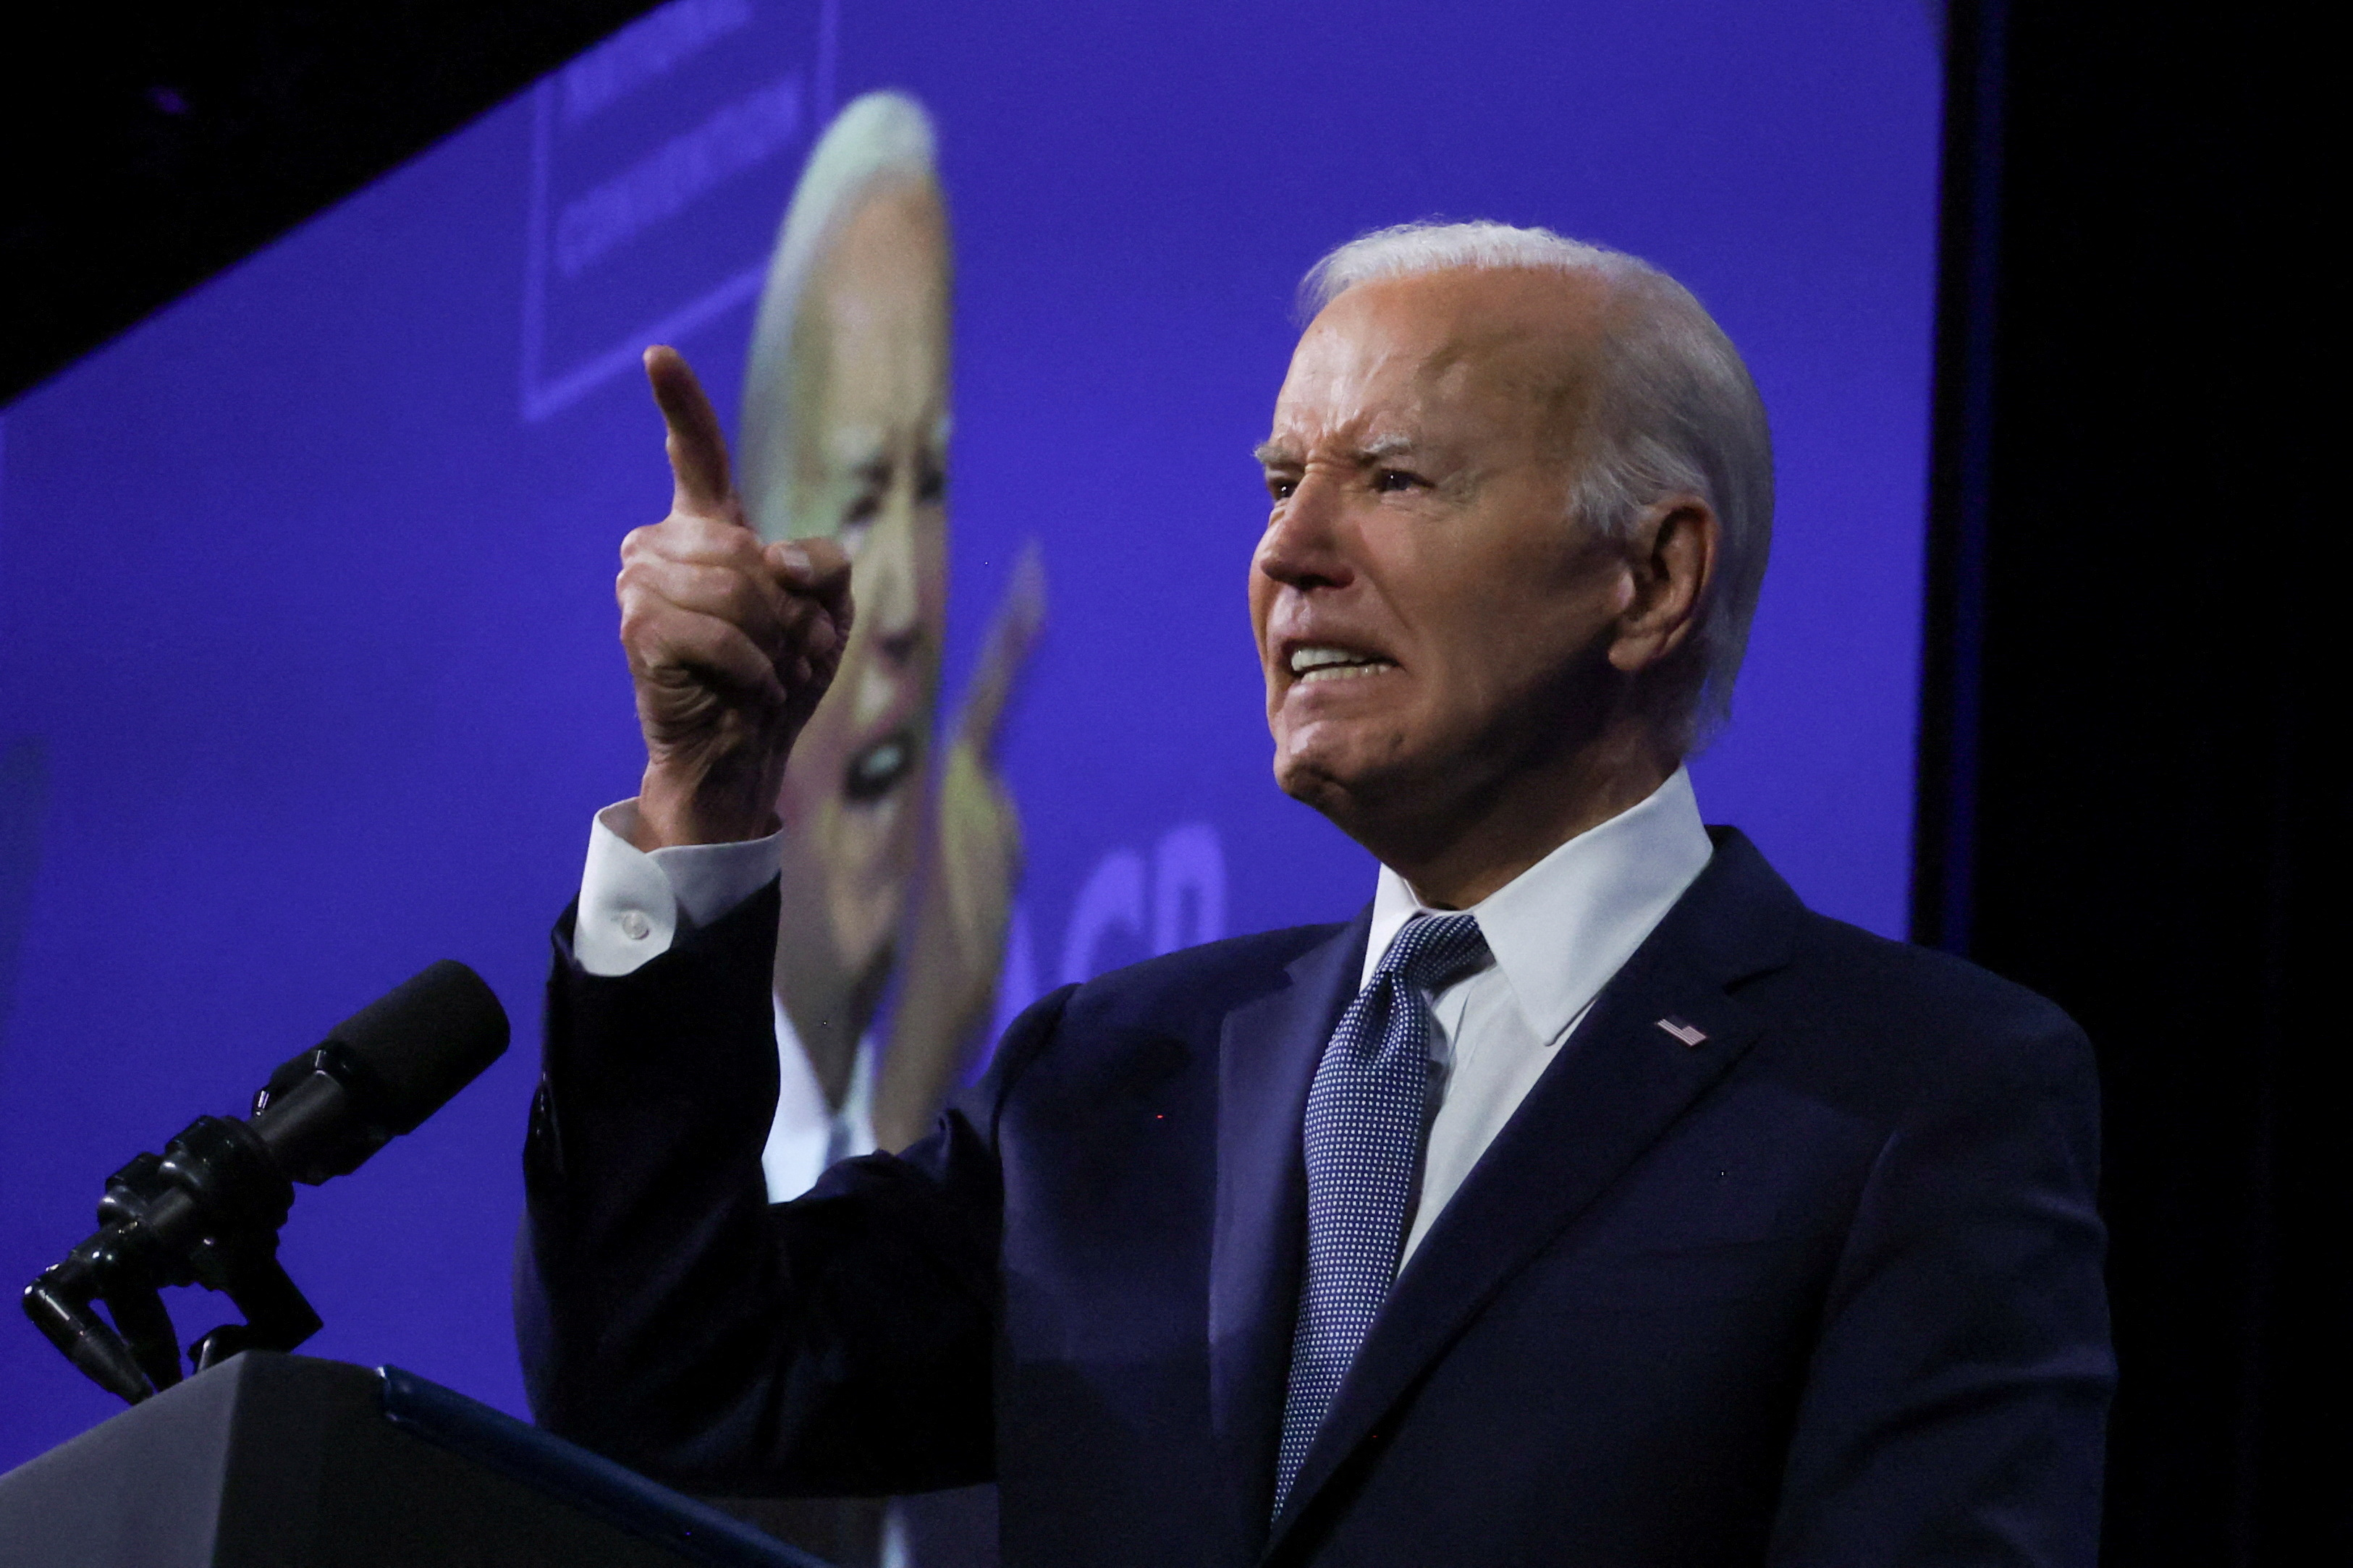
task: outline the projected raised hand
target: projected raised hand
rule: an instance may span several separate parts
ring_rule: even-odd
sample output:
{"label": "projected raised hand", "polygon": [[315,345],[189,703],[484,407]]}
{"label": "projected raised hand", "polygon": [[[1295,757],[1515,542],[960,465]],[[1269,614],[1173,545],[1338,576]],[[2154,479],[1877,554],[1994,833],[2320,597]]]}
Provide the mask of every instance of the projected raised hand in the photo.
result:
{"label": "projected raised hand", "polygon": [[831,540],[815,539],[765,544],[746,524],[717,416],[688,364],[673,349],[655,346],[644,356],[648,378],[668,428],[667,448],[675,483],[670,512],[661,522],[632,531],[624,541],[617,588],[622,634],[648,753],[636,835],[640,848],[753,838],[772,830],[778,789],[793,742],[831,683],[851,628],[849,558]]}

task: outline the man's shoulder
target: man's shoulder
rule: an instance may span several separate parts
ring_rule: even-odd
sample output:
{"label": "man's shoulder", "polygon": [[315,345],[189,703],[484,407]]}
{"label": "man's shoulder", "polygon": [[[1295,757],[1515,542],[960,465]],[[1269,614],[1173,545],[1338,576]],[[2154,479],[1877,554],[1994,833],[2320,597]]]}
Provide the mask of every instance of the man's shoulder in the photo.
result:
{"label": "man's shoulder", "polygon": [[1744,1000],[1768,1015],[1783,1032],[1801,1037],[1874,1075],[1888,1073],[1917,1092],[1957,1090],[1964,1081],[2088,1085],[2092,1069],[2091,1044],[2073,1018],[2049,998],[1957,955],[1888,938],[1810,910],[1799,923],[1788,964],[1752,983]]}
{"label": "man's shoulder", "polygon": [[989,1073],[1003,1092],[1018,1080],[1033,1098],[1043,1083],[1082,1099],[1101,1087],[1105,1073],[1126,1076],[1138,1065],[1156,1080],[1190,1064],[1197,1068],[1216,1061],[1216,1047],[1228,1015],[1291,986],[1299,960],[1363,927],[1357,923],[1297,927],[1255,933],[1176,951],[1061,987],[1042,998],[1018,1019],[998,1047]]}
{"label": "man's shoulder", "polygon": [[1070,997],[1065,1017],[1109,1026],[1131,1022],[1163,1028],[1187,1018],[1220,1018],[1234,1008],[1289,984],[1292,967],[1303,957],[1351,931],[1350,921],[1292,927],[1247,934],[1186,948],[1106,973],[1081,984]]}
{"label": "man's shoulder", "polygon": [[1709,952],[1718,973],[1731,977],[1730,992],[1783,1047],[1835,1076],[1852,1074],[1858,1084],[1873,1080],[1905,1097],[1960,1089],[1968,1080],[2086,1084],[2091,1071],[2091,1048],[2081,1029],[2057,1005],[2024,986],[1957,955],[1884,937],[1808,908],[1748,841],[1733,830],[1716,829],[1717,860],[1693,890],[1694,906],[1679,927]]}
{"label": "man's shoulder", "polygon": [[1954,953],[1882,935],[1833,917],[1809,910],[1801,928],[1794,961],[1858,995],[1891,1005],[1911,1004],[1932,1009],[1934,1016],[2005,1022],[2030,1028],[2052,1026],[2065,1021],[2065,1015],[2053,1002],[2027,987]]}

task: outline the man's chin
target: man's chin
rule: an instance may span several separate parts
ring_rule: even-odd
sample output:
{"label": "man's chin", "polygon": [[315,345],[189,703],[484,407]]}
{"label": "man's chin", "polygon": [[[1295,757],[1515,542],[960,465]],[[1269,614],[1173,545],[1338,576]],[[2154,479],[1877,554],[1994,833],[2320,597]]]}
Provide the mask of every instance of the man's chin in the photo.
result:
{"label": "man's chin", "polygon": [[903,900],[894,889],[891,893],[841,900],[833,906],[830,921],[837,960],[844,974],[860,983],[892,961],[896,937],[903,911]]}
{"label": "man's chin", "polygon": [[1303,755],[1278,749],[1272,768],[1278,786],[1291,797],[1316,810],[1354,837],[1356,826],[1388,792],[1380,771],[1349,764],[1347,760],[1311,753]]}

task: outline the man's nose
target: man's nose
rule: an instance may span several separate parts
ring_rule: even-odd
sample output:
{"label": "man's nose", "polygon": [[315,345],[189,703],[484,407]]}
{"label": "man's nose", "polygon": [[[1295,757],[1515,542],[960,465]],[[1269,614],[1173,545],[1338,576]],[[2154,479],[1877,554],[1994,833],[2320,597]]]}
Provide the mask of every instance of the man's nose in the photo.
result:
{"label": "man's nose", "polygon": [[923,624],[915,553],[915,531],[911,499],[893,493],[859,552],[857,589],[860,619],[871,622],[879,650],[895,661],[904,661],[915,656],[923,637]]}
{"label": "man's nose", "polygon": [[1254,556],[1255,570],[1281,584],[1297,589],[1345,586],[1354,576],[1346,551],[1347,529],[1341,487],[1334,478],[1312,470],[1275,509]]}

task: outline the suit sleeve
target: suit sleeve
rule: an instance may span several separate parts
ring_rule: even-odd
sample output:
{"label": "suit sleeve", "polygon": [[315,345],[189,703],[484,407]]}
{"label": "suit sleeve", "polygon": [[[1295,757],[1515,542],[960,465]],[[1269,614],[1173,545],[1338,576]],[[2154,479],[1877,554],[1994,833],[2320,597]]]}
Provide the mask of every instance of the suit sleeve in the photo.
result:
{"label": "suit sleeve", "polygon": [[516,1323],[532,1406],[542,1426],[661,1479],[710,1492],[837,1495],[918,1490],[985,1480],[993,1475],[992,1374],[1002,1184],[992,1142],[995,1110],[1013,1067],[1050,1034],[1063,997],[1050,997],[1015,1024],[988,1078],[944,1113],[934,1135],[899,1157],[877,1154],[839,1164],[802,1198],[768,1205],[759,1160],[777,1091],[770,981],[779,898],[775,884],[707,928],[682,930],[668,952],[625,976],[589,975],[570,953],[571,912],[559,924],[548,995],[543,1065],[525,1149],[527,1211],[517,1262]]}
{"label": "suit sleeve", "polygon": [[1882,1143],[1828,1297],[1788,1458],[1769,1562],[1776,1565],[2084,1565],[2096,1563],[2105,1418],[2115,1377],[2103,1278],[2105,1232],[2096,1209],[2097,1090],[2089,1043],[2063,1016],[2038,1007],[2039,1016],[1987,1062],[1911,1109]]}

